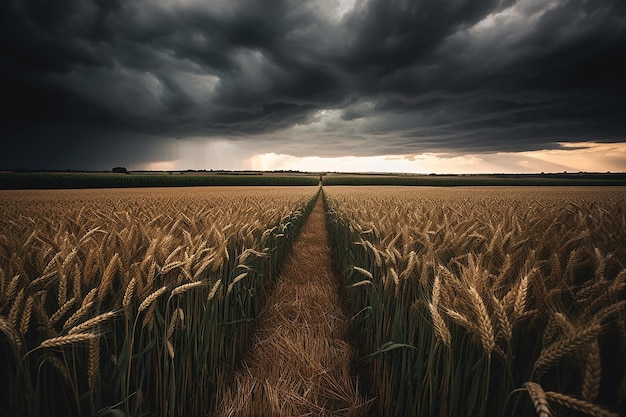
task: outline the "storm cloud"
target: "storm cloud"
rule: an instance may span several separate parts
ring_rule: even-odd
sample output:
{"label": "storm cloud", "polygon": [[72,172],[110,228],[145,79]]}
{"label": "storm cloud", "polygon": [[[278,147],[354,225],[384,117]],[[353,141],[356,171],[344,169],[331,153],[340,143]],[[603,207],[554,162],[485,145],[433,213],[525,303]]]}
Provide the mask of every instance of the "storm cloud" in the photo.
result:
{"label": "storm cloud", "polygon": [[250,152],[273,152],[300,156],[401,155],[437,152],[455,154],[534,151],[560,148],[563,143],[626,142],[626,3],[622,0],[338,0],[214,0],[125,0],[4,0],[0,6],[0,82],[2,106],[0,128],[3,149],[0,168],[27,166],[38,168],[101,168],[118,161],[129,165],[168,160],[179,141],[193,144],[216,139],[242,144]]}

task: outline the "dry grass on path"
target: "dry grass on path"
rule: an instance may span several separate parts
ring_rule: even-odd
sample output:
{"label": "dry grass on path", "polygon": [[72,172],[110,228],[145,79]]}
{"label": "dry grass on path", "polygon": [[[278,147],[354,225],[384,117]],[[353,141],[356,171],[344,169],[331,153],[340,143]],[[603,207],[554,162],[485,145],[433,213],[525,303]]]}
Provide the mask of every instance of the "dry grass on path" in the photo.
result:
{"label": "dry grass on path", "polygon": [[231,389],[223,395],[216,416],[365,416],[370,404],[358,394],[358,384],[352,368],[353,350],[347,342],[348,320],[341,307],[338,291],[339,282],[333,275],[331,266],[330,249],[322,202],[320,198],[284,264],[274,292],[268,299],[266,305],[260,315],[252,341],[252,346],[245,358],[243,366],[235,376]]}

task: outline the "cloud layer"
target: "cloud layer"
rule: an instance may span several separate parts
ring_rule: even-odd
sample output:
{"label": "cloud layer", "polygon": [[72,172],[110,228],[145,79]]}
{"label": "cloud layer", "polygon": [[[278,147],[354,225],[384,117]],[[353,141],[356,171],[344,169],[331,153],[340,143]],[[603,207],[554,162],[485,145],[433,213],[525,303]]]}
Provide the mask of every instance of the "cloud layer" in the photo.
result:
{"label": "cloud layer", "polygon": [[250,154],[270,152],[300,156],[397,155],[444,152],[458,155],[555,149],[568,142],[626,142],[626,3],[622,0],[321,0],[303,2],[295,0],[176,0],[59,0],[6,0],[0,6],[0,81],[2,108],[0,131],[6,151],[0,159],[0,167],[22,166],[93,167],[114,160],[137,164],[171,159],[178,143],[192,144],[216,138],[241,144]]}

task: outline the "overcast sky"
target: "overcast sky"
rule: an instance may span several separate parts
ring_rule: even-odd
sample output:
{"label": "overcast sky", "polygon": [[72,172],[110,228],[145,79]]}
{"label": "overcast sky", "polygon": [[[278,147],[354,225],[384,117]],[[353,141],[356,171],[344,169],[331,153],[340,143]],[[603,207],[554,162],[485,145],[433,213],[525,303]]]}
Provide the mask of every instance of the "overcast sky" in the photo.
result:
{"label": "overcast sky", "polygon": [[133,169],[280,169],[367,171],[449,172],[626,171],[626,0],[613,0],[55,0],[1,0],[0,9],[1,168],[108,169],[120,165]]}

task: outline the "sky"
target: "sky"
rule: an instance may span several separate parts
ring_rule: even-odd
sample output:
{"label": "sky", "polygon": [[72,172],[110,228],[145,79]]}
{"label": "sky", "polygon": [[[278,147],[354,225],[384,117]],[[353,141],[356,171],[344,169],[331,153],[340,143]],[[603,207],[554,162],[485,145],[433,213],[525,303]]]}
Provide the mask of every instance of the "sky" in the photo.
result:
{"label": "sky", "polygon": [[620,0],[84,0],[4,0],[0,2],[0,168],[108,170],[118,165],[133,170],[219,169],[443,173],[606,172],[626,172],[626,1]]}

